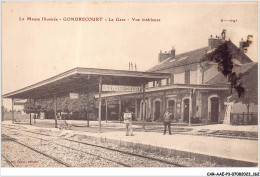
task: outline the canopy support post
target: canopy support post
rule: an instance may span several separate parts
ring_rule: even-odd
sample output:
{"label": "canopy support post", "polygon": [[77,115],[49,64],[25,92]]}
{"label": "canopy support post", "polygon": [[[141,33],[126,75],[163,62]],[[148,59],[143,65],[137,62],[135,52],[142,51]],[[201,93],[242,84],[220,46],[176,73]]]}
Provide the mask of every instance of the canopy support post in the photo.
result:
{"label": "canopy support post", "polygon": [[5,112],[3,104],[3,99],[1,99],[1,108],[2,112],[1,113],[2,119],[0,120],[4,121],[4,112]]}
{"label": "canopy support post", "polygon": [[12,123],[14,123],[14,98],[12,98]]}
{"label": "canopy support post", "polygon": [[89,93],[89,85],[87,88],[87,127],[89,127],[89,111],[90,107],[89,98],[90,94]]}
{"label": "canopy support post", "polygon": [[35,107],[35,98],[34,101],[34,106],[33,107],[35,112],[34,113],[34,123],[36,123],[36,115],[37,109]]}
{"label": "canopy support post", "polygon": [[119,121],[121,124],[121,98],[119,96]]}
{"label": "canopy support post", "polygon": [[31,99],[29,99],[29,103],[30,109],[29,108],[30,120],[30,125],[32,125],[31,116]]}
{"label": "canopy support post", "polygon": [[137,99],[135,99],[135,111],[134,116],[135,114],[135,120],[137,120],[137,106],[138,102],[137,104]]}
{"label": "canopy support post", "polygon": [[102,76],[100,76],[99,79],[99,99],[98,100],[99,104],[98,113],[99,127],[99,131],[101,134],[101,101],[102,87]]}
{"label": "canopy support post", "polygon": [[106,98],[105,102],[106,106],[106,112],[105,119],[106,117],[106,122],[107,124],[107,120],[108,108],[108,102]]}
{"label": "canopy support post", "polygon": [[145,83],[142,84],[142,88],[143,94],[142,95],[143,99],[142,97],[143,101],[143,103],[142,110],[143,108],[142,113],[143,111],[142,116],[143,123],[142,126],[142,131],[145,131],[145,124],[146,116],[145,111],[146,107],[145,100]]}
{"label": "canopy support post", "polygon": [[192,110],[192,101],[193,97],[192,99],[193,95],[193,91],[191,88],[190,93],[189,106],[189,126],[191,126],[191,122]]}
{"label": "canopy support post", "polygon": [[55,118],[54,116],[55,120],[55,128],[58,128],[57,123],[57,97],[55,93],[54,95],[54,114]]}

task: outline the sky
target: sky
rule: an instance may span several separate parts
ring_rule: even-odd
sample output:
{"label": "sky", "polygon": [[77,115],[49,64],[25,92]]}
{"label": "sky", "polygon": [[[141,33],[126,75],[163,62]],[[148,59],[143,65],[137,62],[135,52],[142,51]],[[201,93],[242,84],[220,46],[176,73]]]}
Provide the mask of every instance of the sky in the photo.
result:
{"label": "sky", "polygon": [[[176,54],[180,54],[184,52],[193,50],[207,46],[210,35],[220,35],[223,29],[227,29],[227,39],[230,39],[237,47],[241,38],[246,39],[247,35],[253,35],[253,44],[248,50],[247,54],[253,61],[257,61],[258,56],[257,52],[258,34],[257,27],[258,23],[257,16],[257,2],[2,2],[2,94],[8,93],[35,83],[76,67],[97,68],[128,70],[128,64],[130,61],[137,64],[138,71],[145,71],[158,63],[158,54],[160,50],[165,51],[169,51],[173,46],[176,50]],[[102,21],[64,21],[63,17],[81,17],[102,18]],[[62,19],[57,21],[28,21],[26,17],[36,18],[40,18],[44,17]],[[160,22],[132,21],[133,18],[138,19],[147,18],[160,19]],[[4,99],[4,106],[11,108],[11,101]],[[115,21],[116,18],[124,19],[127,21]],[[237,22],[223,21],[220,20],[234,20]],[[109,18],[115,20],[109,22]]]}

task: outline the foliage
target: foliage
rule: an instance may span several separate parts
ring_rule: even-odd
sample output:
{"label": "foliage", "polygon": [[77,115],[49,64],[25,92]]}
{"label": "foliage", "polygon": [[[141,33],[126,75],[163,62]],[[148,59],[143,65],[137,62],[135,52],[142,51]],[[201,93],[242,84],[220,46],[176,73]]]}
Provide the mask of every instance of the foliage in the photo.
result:
{"label": "foliage", "polygon": [[5,113],[9,112],[8,111],[8,109],[3,106],[1,107],[2,111],[2,114]]}
{"label": "foliage", "polygon": [[233,71],[234,63],[233,64],[233,59],[239,57],[232,53],[228,46],[228,42],[231,42],[229,41],[225,41],[216,48],[215,50],[208,54],[206,58],[210,60],[208,61],[213,61],[217,63],[218,65],[218,70],[227,78],[231,85],[231,95],[232,93],[232,89],[236,89],[235,90],[237,94],[239,98],[240,97],[244,94],[245,90],[240,81],[241,80],[241,76]]}
{"label": "foliage", "polygon": [[127,108],[130,110],[128,111],[134,112],[135,107],[134,106],[134,100],[122,100],[121,103],[121,108],[123,113],[126,109]]}
{"label": "foliage", "polygon": [[81,94],[78,99],[71,99],[67,98],[63,103],[66,103],[66,106],[64,107],[68,107],[66,109],[70,112],[75,112],[79,113],[79,117],[84,118],[85,116],[86,118],[88,113],[93,111],[95,107],[95,101],[94,94],[89,94],[89,98],[87,94]]}
{"label": "foliage", "polygon": [[31,109],[30,106],[30,100],[28,99],[24,105],[24,110],[26,114],[30,113],[30,109],[32,113],[47,112],[52,111],[53,109],[53,100],[49,99],[39,99],[35,101],[35,104],[32,99],[31,102]]}
{"label": "foliage", "polygon": [[247,108],[247,112],[249,113],[249,109],[250,103],[258,104],[258,86],[257,69],[257,65],[256,65],[248,71],[240,75],[240,81],[243,86],[245,91],[241,97],[238,96],[238,94],[233,94],[231,100],[232,98],[232,101],[238,102],[242,101],[243,104],[246,104]]}
{"label": "foliage", "polygon": [[[84,94],[80,94],[78,99],[71,99],[67,96],[59,97],[57,99],[57,112],[74,113],[78,113],[81,118],[85,118],[87,115],[87,111],[91,112],[94,110],[95,106],[95,101],[94,94],[89,94],[89,98],[87,94],[83,93]],[[31,102],[31,112],[33,113],[46,112],[52,112],[54,109],[54,99],[37,99],[34,104],[33,99]],[[28,114],[30,111],[30,104],[28,99],[24,106],[24,111]],[[88,103],[89,100],[89,105]]]}
{"label": "foliage", "polygon": [[[249,114],[249,109],[250,103],[254,103],[257,104],[258,92],[257,69],[257,65],[255,65],[253,69],[251,67],[248,72],[237,74],[233,69],[235,65],[233,61],[233,59],[238,58],[239,53],[232,53],[230,49],[228,43],[231,41],[226,41],[221,44],[212,52],[207,55],[206,59],[209,59],[209,61],[213,61],[217,63],[218,65],[218,69],[228,80],[231,85],[231,99],[233,101],[238,102],[242,101],[242,103],[247,105],[247,109]],[[243,49],[247,48],[250,44],[251,44],[249,38],[243,45]],[[237,92],[233,93],[232,92],[233,88]]]}

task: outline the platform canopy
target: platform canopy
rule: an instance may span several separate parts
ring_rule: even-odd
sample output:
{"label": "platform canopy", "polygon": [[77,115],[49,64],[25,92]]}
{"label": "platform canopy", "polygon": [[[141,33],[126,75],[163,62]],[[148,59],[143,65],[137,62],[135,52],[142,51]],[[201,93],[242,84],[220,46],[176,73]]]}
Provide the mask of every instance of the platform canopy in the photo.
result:
{"label": "platform canopy", "polygon": [[25,99],[33,99],[48,98],[53,97],[54,94],[58,96],[64,94],[72,92],[84,92],[88,88],[92,88],[92,92],[98,92],[99,88],[98,87],[100,77],[102,77],[102,84],[120,85],[124,85],[139,86],[142,84],[152,81],[156,81],[162,79],[166,79],[170,77],[170,74],[165,73],[145,72],[134,71],[120,70],[102,69],[88,68],[81,68],[77,67],[77,68],[72,69],[37,83],[15,91],[2,95],[2,98]]}
{"label": "platform canopy", "polygon": [[[143,92],[143,99],[145,99],[145,84],[151,81],[155,81],[169,78],[170,74],[163,73],[141,72],[135,71],[117,70],[105,69],[83,68],[75,68],[50,78],[29,86],[10,93],[4,94],[2,98],[12,98],[12,119],[14,123],[14,114],[13,107],[15,99],[29,99],[29,103],[31,108],[31,100],[53,98],[54,102],[54,108],[55,128],[57,128],[57,97],[70,93],[97,93],[97,91],[99,95],[98,102],[98,111],[99,129],[101,133],[101,103],[102,85],[107,84],[107,88],[116,86],[121,85],[120,89],[124,86],[138,86],[142,89],[138,89]],[[145,127],[145,118],[143,118],[143,130]],[[32,125],[31,118],[31,111],[30,114],[30,125]]]}

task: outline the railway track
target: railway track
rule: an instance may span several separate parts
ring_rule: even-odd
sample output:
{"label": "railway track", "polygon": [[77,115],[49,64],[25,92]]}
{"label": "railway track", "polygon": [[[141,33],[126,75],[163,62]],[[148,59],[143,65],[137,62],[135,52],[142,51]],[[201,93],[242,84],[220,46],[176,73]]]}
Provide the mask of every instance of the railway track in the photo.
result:
{"label": "railway track", "polygon": [[[15,135],[19,135],[33,138],[43,141],[53,144],[66,148],[72,150],[83,153],[93,156],[95,156],[99,158],[101,158],[108,161],[113,162],[120,165],[120,166],[127,167],[131,167],[131,166],[125,163],[120,162],[115,160],[109,159],[105,157],[100,156],[92,153],[89,153],[85,151],[81,150],[71,147],[63,145],[58,143],[54,143],[53,141],[48,140],[37,137],[29,136],[31,135],[26,135],[19,133],[15,133]],[[10,136],[10,140],[11,139],[17,143],[18,143],[27,147],[28,148],[36,150],[38,152],[42,152],[33,148],[32,147],[20,142],[18,142],[14,140]],[[68,164],[64,166],[70,167],[73,166],[72,165],[68,165]],[[57,158],[56,159],[55,157],[56,161],[58,161],[63,162]],[[4,137],[7,137],[7,135],[3,134]],[[31,133],[33,132],[27,131],[25,132],[29,132]],[[54,158],[53,156],[50,157]],[[43,135],[45,134],[40,134]],[[19,131],[21,131],[20,129]],[[37,132],[36,134],[38,134]]]}
{"label": "railway track", "polygon": [[15,167],[15,165],[8,159],[10,158],[8,158],[2,153],[1,155],[5,160],[7,164],[11,167]]}
{"label": "railway track", "polygon": [[[122,154],[134,157],[136,157],[144,159],[151,161],[154,161],[162,163],[168,165],[178,167],[188,167],[181,164],[166,160],[148,156],[143,155],[134,153],[132,152],[116,149],[113,148],[100,145],[78,141],[66,138],[60,138],[60,139],[75,143],[82,144],[86,146],[91,146],[91,147],[104,149],[110,151],[116,152]],[[51,141],[37,137],[29,136],[32,138],[33,138],[44,141],[61,146],[67,148],[92,155],[94,155],[87,152],[77,149],[67,146],[59,144],[60,143],[55,143],[52,141]],[[43,133],[27,131],[28,130],[22,130],[28,133],[36,134],[50,137],[51,135]],[[106,159],[117,163],[123,166],[127,167],[131,167],[131,165],[110,159]],[[101,156],[100,156],[98,157],[105,158]],[[30,135],[26,135],[27,137]],[[11,129],[13,129],[12,127]]]}
{"label": "railway track", "polygon": [[[90,155],[102,158],[109,161],[116,163],[125,167],[133,167],[129,165],[124,163],[120,162],[110,159],[91,153],[87,153],[89,152],[84,151],[71,147],[63,145],[58,143],[54,143],[53,141],[48,140],[37,137],[29,136],[31,135],[25,135],[28,137],[34,138],[39,140],[54,144],[62,147],[70,149],[76,151]],[[23,134],[18,133],[21,135]]]}
{"label": "railway track", "polygon": [[[5,141],[9,141],[14,142],[31,150],[51,159],[57,162],[58,163],[63,165],[67,167],[71,167],[71,165],[52,156],[36,149],[17,140],[11,137],[6,135],[7,134],[2,134],[3,137],[5,137]],[[12,162],[9,159],[5,158],[7,157],[2,154],[2,156],[6,159],[7,159],[7,162]],[[14,167],[14,165],[12,164],[13,165],[9,164]]]}
{"label": "railway track", "polygon": [[133,156],[135,156],[143,158],[150,160],[156,161],[167,164],[172,165],[178,167],[188,167],[177,163],[176,163],[161,159],[156,158],[143,155],[130,152],[117,149],[112,148],[99,145],[88,143],[80,141],[72,140],[66,138],[64,138],[68,141],[79,143],[100,148],[102,148],[113,151],[121,153],[126,154]]}

